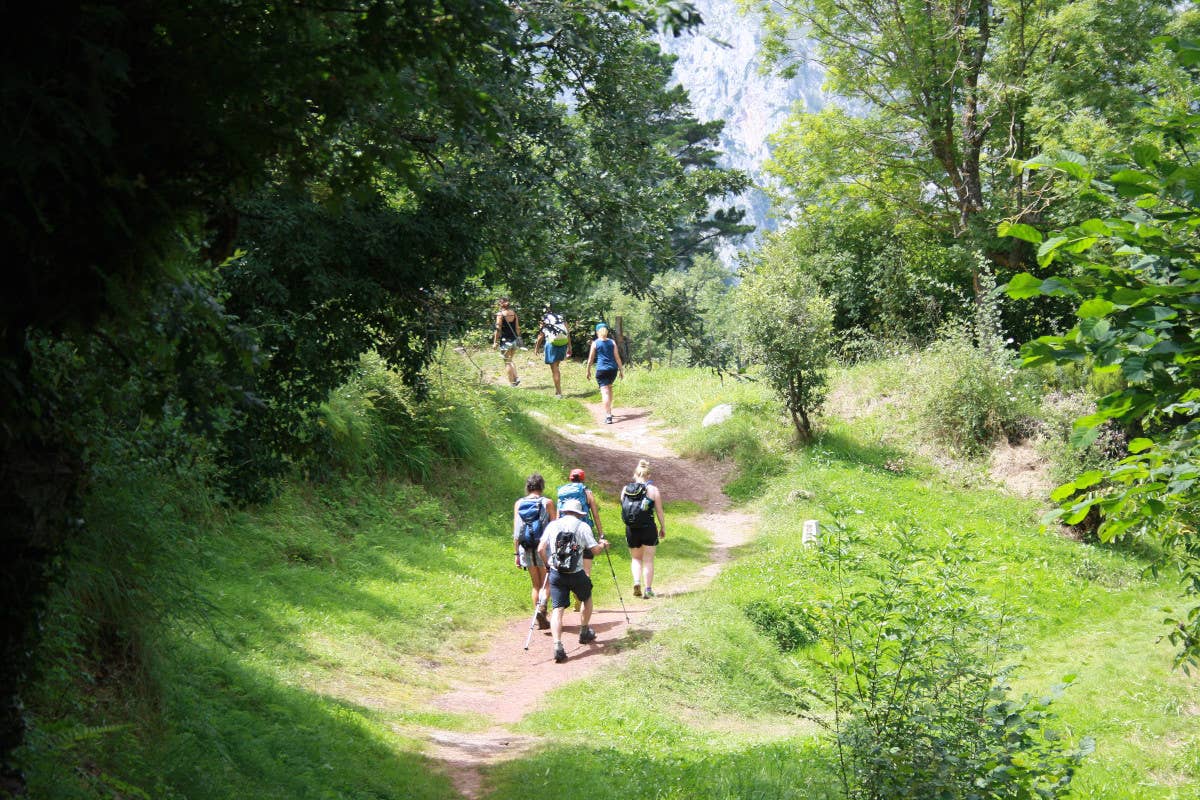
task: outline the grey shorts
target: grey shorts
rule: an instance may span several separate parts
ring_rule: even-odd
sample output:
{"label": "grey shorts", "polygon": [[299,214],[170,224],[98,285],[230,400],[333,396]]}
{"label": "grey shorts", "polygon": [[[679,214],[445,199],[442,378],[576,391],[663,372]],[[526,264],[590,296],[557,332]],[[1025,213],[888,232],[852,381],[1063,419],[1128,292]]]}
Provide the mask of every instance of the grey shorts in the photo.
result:
{"label": "grey shorts", "polygon": [[[529,555],[523,546],[519,548],[520,560],[520,564],[523,569],[528,569],[529,565]],[[544,569],[546,566],[538,551],[534,550],[532,554],[534,562],[534,566],[539,567]]]}

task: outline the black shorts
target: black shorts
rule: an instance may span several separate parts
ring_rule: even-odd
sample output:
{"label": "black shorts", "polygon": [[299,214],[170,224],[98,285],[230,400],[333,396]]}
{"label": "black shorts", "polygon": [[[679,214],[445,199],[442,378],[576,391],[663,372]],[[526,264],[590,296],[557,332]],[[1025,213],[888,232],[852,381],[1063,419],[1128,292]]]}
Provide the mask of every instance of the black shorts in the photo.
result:
{"label": "black shorts", "polygon": [[626,531],[626,541],[628,546],[632,549],[644,546],[656,546],[658,542],[658,532],[656,526],[651,525],[643,528],[632,528],[627,526]]}
{"label": "black shorts", "polygon": [[607,370],[599,370],[595,373],[596,381],[600,387],[609,386],[613,384],[616,378],[618,371],[615,369]]}
{"label": "black shorts", "polygon": [[571,605],[570,596],[573,592],[580,602],[586,602],[592,595],[592,583],[589,577],[581,570],[571,573],[561,573],[555,570],[551,570],[549,579],[550,594],[554,608],[567,608]]}

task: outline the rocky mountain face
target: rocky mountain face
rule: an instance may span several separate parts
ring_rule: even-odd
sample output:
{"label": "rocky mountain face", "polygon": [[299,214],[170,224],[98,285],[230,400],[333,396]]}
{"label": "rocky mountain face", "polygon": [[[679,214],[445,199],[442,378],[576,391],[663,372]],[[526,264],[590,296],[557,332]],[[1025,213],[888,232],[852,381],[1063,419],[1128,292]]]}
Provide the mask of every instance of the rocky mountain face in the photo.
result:
{"label": "rocky mountain face", "polygon": [[[768,138],[783,122],[796,104],[808,111],[819,111],[827,101],[822,88],[823,70],[808,61],[790,81],[763,73],[759,49],[763,34],[759,18],[754,13],[742,13],[736,0],[693,0],[705,23],[697,32],[677,37],[661,36],[663,50],[676,56],[675,77],[688,90],[697,116],[702,120],[724,119],[726,123],[722,139],[723,165],[745,170],[758,186],[764,181],[762,166],[770,154]],[[769,201],[764,192],[756,187],[739,200],[747,210],[747,219],[761,230],[774,228],[774,222],[769,215]],[[728,264],[733,253],[723,253],[723,258]]]}

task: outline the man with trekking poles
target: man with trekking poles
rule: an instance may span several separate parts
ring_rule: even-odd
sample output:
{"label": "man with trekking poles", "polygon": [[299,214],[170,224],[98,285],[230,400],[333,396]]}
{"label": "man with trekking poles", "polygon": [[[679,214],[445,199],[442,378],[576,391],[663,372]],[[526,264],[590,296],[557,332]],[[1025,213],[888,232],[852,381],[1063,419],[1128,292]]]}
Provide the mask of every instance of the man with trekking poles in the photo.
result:
{"label": "man with trekking poles", "polygon": [[591,527],[584,521],[585,511],[582,503],[577,498],[568,498],[560,504],[558,519],[548,525],[538,547],[538,553],[550,569],[548,580],[553,608],[550,623],[555,646],[554,658],[557,663],[565,662],[567,657],[562,641],[562,619],[564,611],[570,604],[571,593],[581,601],[580,645],[596,641],[595,631],[588,626],[593,610],[591,578],[583,571],[583,552],[597,554],[608,549],[610,543],[602,537],[599,543],[594,538]]}

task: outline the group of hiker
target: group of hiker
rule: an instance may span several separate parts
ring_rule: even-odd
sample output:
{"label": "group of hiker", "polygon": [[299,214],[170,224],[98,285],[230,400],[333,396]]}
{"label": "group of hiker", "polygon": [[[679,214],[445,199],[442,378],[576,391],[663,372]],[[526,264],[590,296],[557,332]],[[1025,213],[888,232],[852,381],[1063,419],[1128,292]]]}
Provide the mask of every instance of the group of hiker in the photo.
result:
{"label": "group of hiker", "polygon": [[[594,327],[595,337],[591,343],[586,363],[587,379],[591,380],[594,366],[596,380],[602,397],[605,424],[613,424],[613,384],[618,377],[624,378],[624,367],[619,350],[610,336],[609,325],[601,320]],[[562,399],[560,364],[571,357],[571,343],[569,330],[562,316],[546,306],[543,311],[534,350],[543,352],[545,362],[550,368],[557,398]],[[507,297],[501,297],[494,327],[493,348],[500,350],[510,386],[519,386],[521,382],[514,362],[515,354],[522,345],[519,317]]]}
{"label": "group of hiker", "polygon": [[[593,611],[591,574],[594,557],[612,546],[604,534],[595,495],[585,484],[586,472],[578,467],[570,472],[569,481],[556,489],[557,502],[546,495],[544,477],[536,472],[527,477],[524,496],[515,502],[513,513],[513,540],[515,565],[530,572],[533,614],[530,628],[551,629],[554,645],[554,660],[560,664],[568,659],[562,641],[563,615],[575,596],[574,610],[580,612],[579,643],[583,645],[596,641],[596,634],[589,624]],[[650,478],[650,463],[644,459],[638,462],[632,481],[621,490],[621,513],[630,552],[634,596],[653,599],[654,551],[666,534],[661,493]]]}

